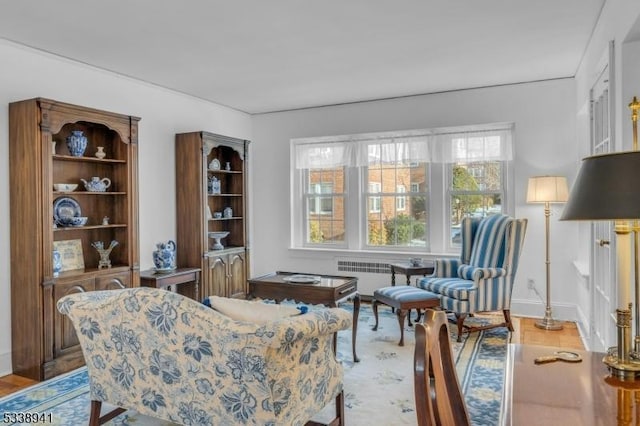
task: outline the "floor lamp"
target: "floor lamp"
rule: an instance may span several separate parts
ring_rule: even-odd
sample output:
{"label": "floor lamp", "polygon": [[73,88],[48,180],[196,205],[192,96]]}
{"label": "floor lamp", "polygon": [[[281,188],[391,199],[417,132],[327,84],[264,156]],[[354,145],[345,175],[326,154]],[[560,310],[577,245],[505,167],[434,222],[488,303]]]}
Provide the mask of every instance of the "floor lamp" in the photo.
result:
{"label": "floor lamp", "polygon": [[528,179],[527,203],[544,203],[545,225],[545,252],[546,256],[545,260],[546,272],[546,303],[545,314],[543,319],[535,323],[536,327],[547,330],[561,330],[564,326],[552,318],[550,278],[550,246],[549,242],[550,224],[550,203],[563,203],[567,201],[568,197],[568,190],[566,178],[561,176],[535,176]]}

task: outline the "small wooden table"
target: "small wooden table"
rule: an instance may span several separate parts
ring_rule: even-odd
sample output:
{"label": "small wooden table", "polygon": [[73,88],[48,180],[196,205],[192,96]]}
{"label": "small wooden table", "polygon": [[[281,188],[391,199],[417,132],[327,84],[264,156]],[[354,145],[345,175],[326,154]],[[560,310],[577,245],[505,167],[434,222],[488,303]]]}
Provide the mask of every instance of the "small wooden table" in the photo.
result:
{"label": "small wooden table", "polygon": [[558,361],[547,364],[535,365],[534,361],[537,357],[551,354],[555,351],[564,349],[544,346],[509,344],[502,402],[501,425],[551,426],[556,425],[635,425],[640,423],[640,380],[623,382],[610,376],[607,366],[602,362],[604,354],[570,349],[565,350],[580,354],[583,360],[579,363],[569,363]]}
{"label": "small wooden table", "polygon": [[406,284],[410,286],[410,280],[411,276],[418,275],[426,276],[428,274],[432,274],[434,270],[433,265],[427,265],[423,264],[418,266],[415,266],[407,262],[402,262],[400,263],[395,263],[389,264],[391,275],[391,285],[394,286],[396,285],[396,279],[395,274],[398,273],[404,274],[406,277]]}
{"label": "small wooden table", "polygon": [[[167,287],[171,287],[173,291],[177,292],[198,301],[199,299],[199,283],[201,270],[198,268],[178,268],[170,273],[158,273],[153,269],[140,272],[140,280],[141,286],[160,288],[166,289]],[[176,288],[181,284],[193,283],[191,291],[186,291],[181,288]]]}
{"label": "small wooden table", "polygon": [[[286,282],[285,277],[300,273],[278,271],[261,276],[249,279],[249,298],[253,297],[274,300],[278,302],[288,299],[303,303],[320,304],[331,307],[337,307],[338,302],[349,298],[353,298],[352,348],[354,362],[359,362],[356,352],[356,343],[357,327],[360,305],[360,297],[357,291],[358,278],[354,277],[304,273],[303,275],[315,275],[321,277],[321,282],[310,284]],[[334,334],[334,347],[337,347],[337,336]]]}

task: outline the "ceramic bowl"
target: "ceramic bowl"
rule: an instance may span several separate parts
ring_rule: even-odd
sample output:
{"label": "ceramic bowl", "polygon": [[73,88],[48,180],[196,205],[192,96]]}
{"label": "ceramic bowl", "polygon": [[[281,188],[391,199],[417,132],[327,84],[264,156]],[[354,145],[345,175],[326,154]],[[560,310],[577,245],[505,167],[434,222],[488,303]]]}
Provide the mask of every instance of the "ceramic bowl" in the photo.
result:
{"label": "ceramic bowl", "polygon": [[53,184],[54,190],[60,192],[71,192],[75,190],[78,186],[78,184],[64,183],[55,183],[57,184]]}
{"label": "ceramic bowl", "polygon": [[227,237],[229,234],[229,232],[227,231],[220,231],[218,232],[209,232],[208,234],[209,238],[220,239]]}
{"label": "ceramic bowl", "polygon": [[68,224],[72,226],[83,226],[87,223],[88,219],[88,217],[70,217],[72,218],[68,218]]}

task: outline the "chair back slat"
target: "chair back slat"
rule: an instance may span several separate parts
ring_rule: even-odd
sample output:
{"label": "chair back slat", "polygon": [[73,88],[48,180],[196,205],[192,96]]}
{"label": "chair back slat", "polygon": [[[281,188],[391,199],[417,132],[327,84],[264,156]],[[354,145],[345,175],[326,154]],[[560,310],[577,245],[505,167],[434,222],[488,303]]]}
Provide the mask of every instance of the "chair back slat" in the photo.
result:
{"label": "chair back slat", "polygon": [[452,354],[446,315],[443,311],[427,310],[424,324],[416,324],[415,334],[416,338],[414,357],[414,387],[417,419],[419,426],[451,425],[464,426],[470,424],[468,413],[458,381]]}

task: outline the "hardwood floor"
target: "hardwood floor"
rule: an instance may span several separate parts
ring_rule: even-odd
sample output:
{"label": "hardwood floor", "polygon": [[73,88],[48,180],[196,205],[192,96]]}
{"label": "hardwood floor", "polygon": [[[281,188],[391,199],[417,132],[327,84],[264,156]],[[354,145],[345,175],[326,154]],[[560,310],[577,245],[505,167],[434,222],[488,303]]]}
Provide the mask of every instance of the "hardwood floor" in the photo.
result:
{"label": "hardwood floor", "polygon": [[[519,336],[519,343],[536,345],[553,346],[583,350],[584,348],[576,324],[571,322],[563,322],[564,329],[560,331],[548,331],[539,329],[534,326],[537,319],[520,317],[517,326],[520,332],[515,334]],[[0,397],[17,391],[38,382],[15,375],[8,375],[0,378]],[[513,343],[518,343],[514,340]]]}
{"label": "hardwood floor", "polygon": [[38,382],[30,379],[15,375],[9,375],[0,377],[0,397],[7,395],[29,386]]}
{"label": "hardwood floor", "polygon": [[585,349],[576,323],[570,322],[562,322],[564,329],[557,331],[549,331],[537,328],[534,323],[540,319],[534,318],[528,318],[518,317],[519,321],[519,343],[525,344],[560,347],[570,349],[584,350]]}

